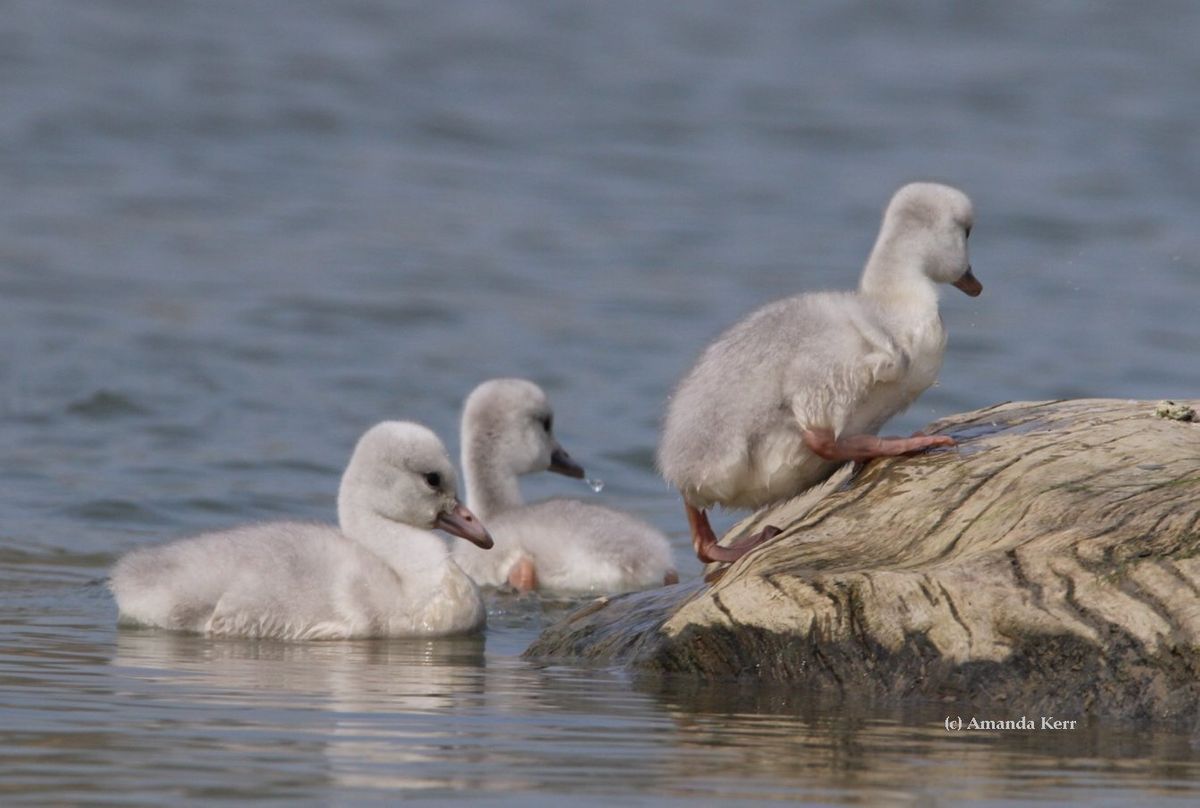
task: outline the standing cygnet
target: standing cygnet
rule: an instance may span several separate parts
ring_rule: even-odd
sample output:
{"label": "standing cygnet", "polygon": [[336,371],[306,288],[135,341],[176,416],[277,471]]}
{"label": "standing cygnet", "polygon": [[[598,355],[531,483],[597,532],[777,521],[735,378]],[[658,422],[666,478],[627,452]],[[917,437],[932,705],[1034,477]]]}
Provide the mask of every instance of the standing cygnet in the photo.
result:
{"label": "standing cygnet", "polygon": [[902,187],[891,200],[857,291],[802,294],[764,306],[728,330],[704,351],[670,399],[657,458],[662,474],[683,496],[697,555],[703,561],[732,561],[778,531],[772,528],[720,547],[703,510],[715,504],[735,508],[756,508],[794,496],[826,479],[842,462],[905,454],[956,443],[949,436],[876,437],[887,419],[907,408],[936,378],[942,363],[946,337],[938,310],[938,284],[952,284],[973,298],[983,289],[969,267],[967,243],[974,212],[965,194],[944,184],[916,183]]}
{"label": "standing cygnet", "polygon": [[486,554],[467,546],[456,547],[453,554],[459,565],[481,585],[499,586],[507,582],[520,591],[537,589],[558,594],[615,593],[674,583],[678,580],[667,538],[661,532],[634,517],[606,507],[567,499],[555,499],[524,506],[518,483],[518,475],[547,470],[582,479],[585,471],[560,447],[553,434],[553,413],[545,393],[534,383],[520,379],[495,379],[479,385],[466,399],[462,419],[462,459],[468,504],[488,524],[495,541],[495,549]]}
{"label": "standing cygnet", "polygon": [[360,438],[341,481],[338,498],[339,529],[331,525],[296,522],[267,523],[196,536],[157,547],[135,550],[119,560],[109,581],[123,622],[214,635],[298,640],[441,635],[470,632],[483,627],[487,614],[474,582],[451,560],[443,540],[429,531],[437,527],[485,549],[493,545],[487,530],[457,499],[455,472],[442,442],[426,427],[406,422],[383,422],[371,428]]}

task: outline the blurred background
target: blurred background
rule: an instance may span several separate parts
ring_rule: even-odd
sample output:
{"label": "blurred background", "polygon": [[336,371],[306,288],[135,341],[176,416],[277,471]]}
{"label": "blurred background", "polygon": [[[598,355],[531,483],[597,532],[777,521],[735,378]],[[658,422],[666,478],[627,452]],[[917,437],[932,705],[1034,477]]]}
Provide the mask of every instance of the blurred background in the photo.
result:
{"label": "blurred background", "polygon": [[[10,501],[22,511],[16,539],[68,549],[118,550],[153,535],[285,513],[329,518],[338,474],[358,433],[378,419],[404,417],[429,423],[455,450],[460,400],[478,381],[497,375],[526,375],[545,386],[557,407],[560,438],[609,487],[603,497],[682,533],[680,508],[652,468],[657,429],[668,391],[709,339],[760,303],[806,290],[854,286],[889,195],[906,180],[930,178],[964,188],[978,209],[971,256],[986,292],[975,301],[947,289],[943,309],[951,340],[941,382],[891,427],[906,432],[942,415],[1006,400],[1091,396],[1154,398],[1197,395],[1200,334],[1200,48],[1200,9],[1181,1],[1152,14],[1086,3],[484,2],[36,2],[8,3],[0,36],[0,339],[0,440]],[[530,494],[591,494],[562,480],[531,480]]]}
{"label": "blurred background", "polygon": [[[941,381],[885,431],[908,432],[940,416],[1008,400],[1095,396],[1152,399],[1200,396],[1200,5],[1189,2],[775,2],[256,0],[9,0],[0,19],[0,590],[24,644],[51,624],[75,626],[78,641],[103,656],[113,642],[114,607],[97,582],[118,554],[147,542],[263,518],[333,519],[338,477],[357,435],[380,418],[420,419],[440,433],[456,455],[460,401],[478,381],[503,374],[532,377],[550,392],[561,442],[607,486],[599,496],[565,478],[529,479],[529,496],[574,495],[629,509],[672,534],[684,577],[696,574],[678,498],[655,474],[652,455],[666,395],[709,339],[763,302],[808,290],[853,287],[892,191],[914,178],[944,181],[966,190],[977,207],[971,255],[984,295],[943,294],[949,346]],[[518,652],[532,630],[498,621],[488,641]]]}

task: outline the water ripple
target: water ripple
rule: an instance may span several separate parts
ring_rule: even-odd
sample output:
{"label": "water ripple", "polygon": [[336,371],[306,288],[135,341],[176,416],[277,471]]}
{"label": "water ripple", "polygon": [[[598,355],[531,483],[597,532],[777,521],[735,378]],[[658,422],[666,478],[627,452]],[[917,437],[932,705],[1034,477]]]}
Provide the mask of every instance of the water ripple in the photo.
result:
{"label": "water ripple", "polygon": [[148,410],[137,403],[129,396],[112,390],[99,390],[88,397],[70,403],[67,408],[67,412],[87,418],[97,420],[142,416],[149,414]]}

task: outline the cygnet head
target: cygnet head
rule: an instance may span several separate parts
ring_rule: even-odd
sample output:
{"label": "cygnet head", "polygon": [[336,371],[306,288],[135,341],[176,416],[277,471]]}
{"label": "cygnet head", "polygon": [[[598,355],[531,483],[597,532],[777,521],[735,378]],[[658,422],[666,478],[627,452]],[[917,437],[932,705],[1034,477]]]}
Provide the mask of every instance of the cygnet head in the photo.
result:
{"label": "cygnet head", "polygon": [[942,184],[921,182],[905,185],[895,193],[886,209],[879,236],[863,277],[863,290],[867,292],[886,287],[896,280],[893,274],[915,266],[932,282],[950,284],[972,297],[979,295],[983,287],[973,274],[969,259],[967,242],[973,222],[973,209],[969,198],[958,189]]}
{"label": "cygnet head", "polygon": [[462,430],[465,454],[477,452],[493,463],[502,464],[505,471],[517,475],[546,470],[577,478],[584,478],[584,469],[573,460],[554,437],[553,428],[554,415],[544,391],[533,382],[515,378],[502,378],[484,382],[474,389],[464,404]]}
{"label": "cygnet head", "polygon": [[479,521],[458,499],[456,474],[442,441],[426,427],[410,422],[389,421],[376,424],[360,438],[342,478],[338,498],[339,522],[348,535],[355,535],[358,527],[382,520],[428,530],[436,528],[466,539],[485,549],[493,545],[492,538]]}

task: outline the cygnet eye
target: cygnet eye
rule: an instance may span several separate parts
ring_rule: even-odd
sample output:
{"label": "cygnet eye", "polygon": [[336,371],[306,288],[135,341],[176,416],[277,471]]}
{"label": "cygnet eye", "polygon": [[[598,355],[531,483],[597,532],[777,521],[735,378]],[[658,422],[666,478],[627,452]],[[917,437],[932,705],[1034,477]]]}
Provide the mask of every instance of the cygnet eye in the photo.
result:
{"label": "cygnet eye", "polygon": [[546,433],[550,433],[552,429],[553,419],[550,415],[540,416],[539,420],[543,428]]}
{"label": "cygnet eye", "polygon": [[429,472],[424,475],[424,480],[430,487],[436,489],[440,487],[441,483],[441,475],[436,472]]}
{"label": "cygnet eye", "polygon": [[971,231],[972,228],[969,224],[965,229],[965,238],[969,238]]}

